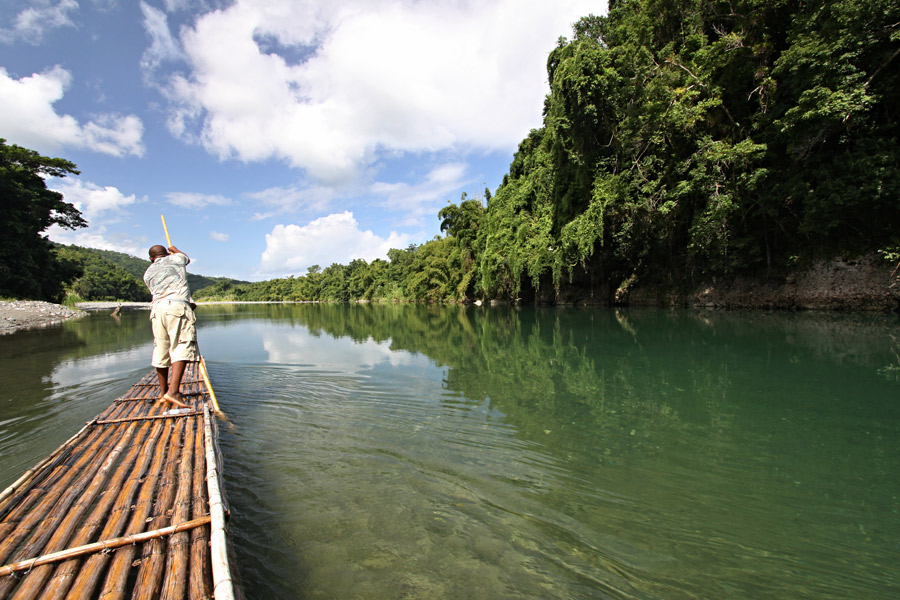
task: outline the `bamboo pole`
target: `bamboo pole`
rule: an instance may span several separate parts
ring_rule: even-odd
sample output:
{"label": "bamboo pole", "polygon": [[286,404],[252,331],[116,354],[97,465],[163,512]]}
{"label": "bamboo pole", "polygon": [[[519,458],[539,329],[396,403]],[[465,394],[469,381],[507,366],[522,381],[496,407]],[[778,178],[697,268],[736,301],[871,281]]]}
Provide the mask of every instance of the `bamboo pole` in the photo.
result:
{"label": "bamboo pole", "polygon": [[225,418],[225,416],[220,409],[212,386],[209,377],[204,358],[201,356],[199,364],[199,369],[204,381],[213,404],[213,407],[217,417]]}
{"label": "bamboo pole", "polygon": [[[184,597],[189,565],[189,549],[190,535],[186,532],[181,532],[170,537],[168,543],[168,554],[166,564],[161,598],[165,600],[179,600]],[[179,476],[178,487],[172,512],[172,525],[191,520],[192,478],[195,460],[194,453],[194,431],[199,429],[198,420],[193,418],[186,426],[185,442],[182,448]]]}
{"label": "bamboo pole", "polygon": [[161,215],[161,219],[164,230],[167,243],[167,247],[171,247],[172,245],[168,230],[164,216],[165,215]]}
{"label": "bamboo pole", "polygon": [[[191,562],[189,584],[189,599],[207,599],[212,597],[212,575],[209,558],[209,542],[210,538],[209,527],[191,529]],[[196,518],[200,516],[209,514],[209,509],[205,479],[206,475],[204,445],[204,435],[205,431],[197,426],[194,438],[194,448],[195,464],[193,478],[192,518]]]}
{"label": "bamboo pole", "polygon": [[[48,524],[44,531],[50,529],[50,522],[46,519],[48,511],[55,506],[58,500],[65,496],[82,470],[89,466],[94,457],[111,438],[112,430],[100,431],[89,447],[75,451],[70,458],[75,460],[69,465],[64,463],[57,466],[46,479],[54,484],[47,489],[33,488],[19,506],[9,514],[0,527],[0,562],[7,560],[22,542],[40,525]],[[30,555],[34,551],[27,551]]]}
{"label": "bamboo pole", "polygon": [[211,517],[205,516],[179,524],[145,532],[85,545],[80,547],[59,551],[39,557],[24,560],[0,567],[0,576],[6,576],[16,572],[31,569],[37,566],[61,561],[102,551],[145,542],[172,535],[211,523]]}
{"label": "bamboo pole", "polygon": [[[43,551],[51,553],[64,550],[80,522],[84,514],[90,510],[95,499],[107,486],[121,455],[130,443],[137,429],[137,423],[131,423],[116,445],[107,455],[101,466],[91,480],[86,490],[78,499],[71,508],[66,511],[58,526],[54,530]],[[30,572],[19,584],[12,600],[22,600],[36,596],[44,586],[53,569],[48,565],[37,568]],[[114,497],[110,494],[110,500]]]}
{"label": "bamboo pole", "polygon": [[[132,386],[124,395],[116,399],[116,402],[121,402],[137,400],[154,400],[158,398],[158,394],[152,394],[153,391],[159,389],[158,383],[155,372],[144,377],[137,383]],[[100,415],[97,419],[103,419],[105,415]]]}
{"label": "bamboo pole", "polygon": [[92,422],[89,422],[47,457],[42,460],[4,490],[0,495],[0,515],[2,515],[6,507],[3,502],[24,485],[32,476],[40,471],[52,461],[60,456],[63,452],[71,447],[88,429]]}
{"label": "bamboo pole", "polygon": [[193,411],[185,413],[167,414],[165,413],[157,415],[147,415],[100,421],[96,421],[96,425],[108,425],[139,421],[171,419],[193,417],[202,415],[202,411]]}
{"label": "bamboo pole", "polygon": [[[175,424],[175,429],[169,445],[168,456],[163,479],[159,488],[152,518],[148,527],[155,529],[161,528],[168,520],[167,513],[173,502],[176,491],[175,482],[179,464],[179,449],[181,445],[185,427],[185,420],[178,420]],[[164,568],[164,547],[161,541],[157,539],[153,539],[143,546],[142,558],[132,598],[136,600],[143,599],[153,599],[158,597]]]}
{"label": "bamboo pole", "polygon": [[[153,449],[162,432],[163,422],[146,423],[149,434],[142,436],[142,443],[133,445],[136,462],[132,461],[130,469],[120,469],[121,473],[127,476],[114,500],[113,506],[106,516],[105,522],[101,523],[98,509],[89,518],[81,536],[72,542],[78,545],[86,544],[98,526],[103,524],[103,528],[99,536],[100,539],[111,539],[119,536],[124,529],[125,522],[131,510],[132,500],[153,457]],[[80,559],[71,559],[58,566],[44,593],[45,600],[61,600],[76,581],[82,581],[80,586],[86,597],[90,595],[99,579],[102,569],[109,559],[107,555],[102,554],[89,558],[83,565]],[[109,498],[113,499],[113,494],[109,492]]]}
{"label": "bamboo pole", "polygon": [[[158,481],[165,465],[166,454],[173,431],[172,427],[165,427],[159,440],[149,448],[153,456],[149,472],[140,486],[140,491],[127,527],[126,531],[139,531],[145,527],[147,518],[153,507],[153,500],[156,494]],[[116,551],[106,572],[106,576],[99,597],[112,599],[123,598],[133,556],[136,550],[136,546],[125,546]],[[89,565],[86,566],[73,585],[67,597],[68,600],[78,600],[88,596],[99,576],[99,572],[83,577],[82,576]],[[98,563],[101,568],[106,561],[106,555],[97,555],[90,558],[87,563]]]}
{"label": "bamboo pole", "polygon": [[210,514],[212,518],[211,527],[211,555],[214,596],[216,600],[234,600],[234,587],[227,552],[227,541],[225,527],[225,510],[218,479],[218,470],[213,441],[211,418],[208,406],[204,406],[204,433]]}
{"label": "bamboo pole", "polygon": [[[191,373],[186,369],[185,375],[182,380],[182,385],[194,384],[202,382],[202,379],[189,380],[188,377]],[[158,383],[154,382],[148,383],[138,383],[133,385],[131,389],[138,388],[143,388],[147,387],[154,388],[158,388]]]}

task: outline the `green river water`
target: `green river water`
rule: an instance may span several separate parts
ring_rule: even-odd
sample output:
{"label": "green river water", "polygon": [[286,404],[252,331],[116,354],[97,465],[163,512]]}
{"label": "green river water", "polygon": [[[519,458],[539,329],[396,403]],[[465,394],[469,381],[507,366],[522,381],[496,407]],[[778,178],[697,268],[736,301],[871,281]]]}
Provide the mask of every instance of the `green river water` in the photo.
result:
{"label": "green river water", "polygon": [[[247,598],[348,599],[900,599],[900,319],[895,315],[587,309],[308,305],[211,305],[198,308],[199,339],[221,406],[231,420],[220,432],[236,559]],[[0,336],[0,490],[58,446],[150,370],[151,335],[146,312],[134,311],[112,319],[107,312],[55,327]]]}

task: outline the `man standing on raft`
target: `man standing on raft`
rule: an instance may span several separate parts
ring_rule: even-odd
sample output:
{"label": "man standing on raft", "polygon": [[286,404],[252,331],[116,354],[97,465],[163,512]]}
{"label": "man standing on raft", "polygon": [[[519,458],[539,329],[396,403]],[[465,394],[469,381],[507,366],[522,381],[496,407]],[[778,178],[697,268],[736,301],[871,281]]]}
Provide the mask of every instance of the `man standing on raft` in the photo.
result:
{"label": "man standing on raft", "polygon": [[[181,382],[187,363],[199,360],[193,305],[186,275],[186,265],[191,261],[187,256],[172,245],[167,249],[161,245],[155,245],[149,249],[150,265],[142,277],[152,295],[151,320],[154,342],[152,365],[156,368],[161,392],[159,400],[183,408],[187,407],[180,392]],[[170,365],[172,369],[171,382],[168,378]]]}

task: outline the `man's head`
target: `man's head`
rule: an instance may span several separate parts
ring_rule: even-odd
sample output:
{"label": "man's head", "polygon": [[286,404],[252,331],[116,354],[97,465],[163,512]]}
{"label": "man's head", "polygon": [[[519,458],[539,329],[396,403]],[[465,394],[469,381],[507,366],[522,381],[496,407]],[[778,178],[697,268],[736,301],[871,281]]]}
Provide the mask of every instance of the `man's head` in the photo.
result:
{"label": "man's head", "polygon": [[168,255],[168,251],[164,246],[160,245],[153,245],[149,250],[149,256],[152,263],[154,261],[158,258],[163,257]]}

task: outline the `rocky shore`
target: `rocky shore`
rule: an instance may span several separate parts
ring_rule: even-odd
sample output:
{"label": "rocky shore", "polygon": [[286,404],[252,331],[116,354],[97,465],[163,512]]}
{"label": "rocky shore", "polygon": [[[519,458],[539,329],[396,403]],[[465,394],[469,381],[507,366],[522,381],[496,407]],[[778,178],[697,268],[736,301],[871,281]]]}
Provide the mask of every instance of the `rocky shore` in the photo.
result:
{"label": "rocky shore", "polygon": [[623,303],[633,306],[685,306],[693,308],[756,309],[823,310],[893,312],[900,311],[900,278],[892,265],[876,255],[850,259],[838,257],[827,261],[820,261],[781,277],[764,280],[758,278],[742,277],[726,280],[712,280],[686,295],[667,292],[651,286],[642,287],[639,282],[623,295]]}
{"label": "rocky shore", "polygon": [[82,310],[89,311],[101,311],[105,310],[112,311],[118,308],[121,310],[150,310],[151,302],[120,301],[122,302],[96,301],[77,302],[76,307]]}
{"label": "rocky shore", "polygon": [[84,311],[42,301],[18,300],[14,301],[0,301],[0,335],[12,333],[18,330],[40,328],[60,323],[67,320],[82,317],[86,315]]}

